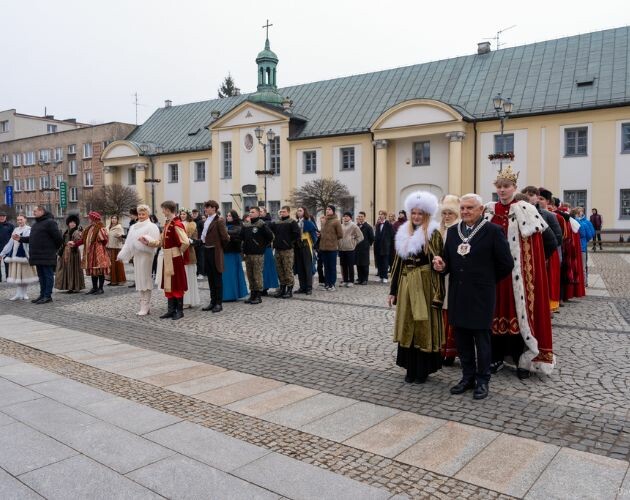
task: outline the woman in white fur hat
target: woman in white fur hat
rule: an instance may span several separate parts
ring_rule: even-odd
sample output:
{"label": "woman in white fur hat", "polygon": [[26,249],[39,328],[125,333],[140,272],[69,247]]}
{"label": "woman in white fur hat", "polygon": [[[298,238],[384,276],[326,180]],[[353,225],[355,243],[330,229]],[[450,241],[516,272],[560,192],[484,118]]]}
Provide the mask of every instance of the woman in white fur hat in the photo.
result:
{"label": "woman in white fur hat", "polygon": [[429,375],[442,367],[441,349],[444,342],[444,333],[441,309],[444,297],[444,281],[442,276],[433,270],[431,263],[434,256],[442,255],[443,241],[438,222],[433,219],[438,209],[438,199],[432,194],[425,191],[418,191],[409,195],[405,201],[405,207],[410,219],[400,227],[395,238],[395,246],[396,254],[392,268],[392,277],[388,306],[396,305],[396,313],[394,341],[398,343],[397,365],[407,369],[405,381],[409,383],[424,383]]}
{"label": "woman in white fur hat", "polygon": [[[445,243],[448,230],[452,226],[460,222],[460,199],[457,195],[447,194],[441,199],[439,212],[441,217],[440,230]],[[452,366],[457,355],[457,351],[454,336],[454,332],[448,322],[447,315],[448,306],[447,302],[448,292],[448,284],[449,276],[445,276],[445,293],[443,307],[443,318],[445,334],[445,342],[442,349],[443,363],[446,366]]]}

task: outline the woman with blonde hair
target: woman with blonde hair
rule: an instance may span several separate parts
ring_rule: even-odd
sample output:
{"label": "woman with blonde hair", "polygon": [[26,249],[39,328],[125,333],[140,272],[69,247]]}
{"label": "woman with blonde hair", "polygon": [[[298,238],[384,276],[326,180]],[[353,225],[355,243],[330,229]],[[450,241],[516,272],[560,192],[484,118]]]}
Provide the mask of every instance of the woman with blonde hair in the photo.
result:
{"label": "woman with blonde hair", "polygon": [[107,250],[111,261],[110,282],[107,286],[117,286],[126,282],[126,277],[123,263],[117,260],[118,254],[123,245],[123,239],[124,231],[117,215],[113,215],[110,220],[108,231],[108,237]]}
{"label": "woman with blonde hair", "polygon": [[150,312],[151,293],[153,288],[152,271],[153,260],[156,249],[148,246],[141,241],[141,238],[147,237],[152,240],[158,240],[160,236],[159,228],[149,219],[150,209],[147,205],[140,205],[137,207],[138,217],[137,222],[130,226],[128,232],[124,245],[118,254],[117,259],[122,262],[128,262],[133,259],[134,272],[135,276],[135,287],[140,295],[140,309],[137,315],[142,316],[149,314]]}
{"label": "woman with blonde hair", "polygon": [[[38,282],[37,272],[34,266],[29,265],[29,244],[17,241],[12,237],[0,252],[0,260],[9,265],[7,277],[7,282],[17,285],[16,294],[10,300],[28,300],[27,290],[28,284]],[[23,214],[19,214],[16,219],[18,226],[14,228],[12,235],[17,235],[20,237],[29,237],[31,227],[27,223],[27,219]]]}
{"label": "woman with blonde hair", "polygon": [[[439,212],[441,216],[440,231],[445,244],[448,231],[448,228],[460,222],[460,201],[459,196],[448,194],[442,198]],[[448,282],[449,278],[447,274],[445,278],[445,293],[444,302],[442,308],[445,336],[445,342],[442,349],[443,363],[444,366],[452,366],[457,355],[454,332],[448,321],[448,305],[447,301],[448,291]]]}
{"label": "woman with blonde hair", "polygon": [[409,195],[405,201],[405,207],[410,219],[400,227],[395,238],[395,249],[396,253],[392,269],[392,277],[388,306],[396,305],[395,329],[393,339],[398,345],[396,364],[407,370],[405,381],[409,383],[424,383],[430,374],[441,368],[442,362],[441,350],[444,340],[443,321],[441,309],[444,296],[444,278],[434,270],[431,263],[434,257],[442,254],[443,242],[438,223],[432,219],[438,208],[438,199],[432,194],[425,191],[418,191]]}
{"label": "woman with blonde hair", "polygon": [[[184,254],[184,259],[188,288],[183,298],[183,303],[185,308],[189,308],[199,306],[201,302],[199,292],[197,277],[197,261],[194,247],[190,246]],[[189,211],[185,209],[180,209],[179,216],[183,224],[190,243],[198,239],[197,225]]]}

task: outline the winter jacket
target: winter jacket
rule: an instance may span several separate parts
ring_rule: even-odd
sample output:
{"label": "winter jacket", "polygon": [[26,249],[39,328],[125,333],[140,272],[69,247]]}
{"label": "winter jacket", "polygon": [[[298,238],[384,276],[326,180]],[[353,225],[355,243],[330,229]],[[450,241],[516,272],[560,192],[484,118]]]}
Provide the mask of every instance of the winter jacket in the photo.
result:
{"label": "winter jacket", "polygon": [[270,228],[274,234],[273,248],[277,250],[286,250],[293,249],[302,236],[297,221],[289,217],[286,217],[278,221],[269,223]]}
{"label": "winter jacket", "polygon": [[265,249],[273,240],[273,234],[268,225],[262,219],[257,218],[243,224],[242,232],[241,232],[243,243],[243,255],[264,255]]}
{"label": "winter jacket", "polygon": [[29,264],[34,265],[56,266],[57,261],[57,252],[63,241],[62,235],[55,220],[50,212],[45,211],[43,215],[35,219],[35,224],[33,225],[29,236],[20,238],[20,243],[29,243]]}
{"label": "winter jacket", "polygon": [[14,225],[10,223],[5,221],[4,223],[0,223],[0,248],[3,248],[9,241],[14,230]]}
{"label": "winter jacket", "polygon": [[350,221],[348,222],[342,222],[342,232],[343,236],[341,240],[339,240],[339,251],[354,251],[358,243],[362,241],[364,237],[363,234],[357,225],[354,222]]}
{"label": "winter jacket", "polygon": [[370,248],[374,242],[374,232],[372,227],[366,222],[365,222],[359,227],[364,237],[362,241],[357,244],[356,249],[356,264],[359,266],[369,266],[370,262]]}
{"label": "winter jacket", "polygon": [[386,220],[381,223],[377,222],[374,229],[375,236],[374,247],[374,252],[375,256],[380,255],[388,255],[388,256],[394,252],[394,246],[393,242],[394,232],[392,225],[389,221]]}
{"label": "winter jacket", "polygon": [[319,251],[337,251],[339,247],[338,241],[343,237],[343,233],[340,221],[335,214],[330,216],[326,216],[320,231],[319,246]]}
{"label": "winter jacket", "polygon": [[581,251],[586,252],[587,250],[588,242],[592,240],[595,236],[596,232],[591,222],[584,216],[580,217],[576,217],[576,219],[579,223],[580,227],[579,231],[581,244]]}
{"label": "winter jacket", "polygon": [[229,240],[224,249],[224,253],[242,253],[242,230],[243,228],[241,224],[236,225],[236,224],[227,223],[227,232],[229,236]]}

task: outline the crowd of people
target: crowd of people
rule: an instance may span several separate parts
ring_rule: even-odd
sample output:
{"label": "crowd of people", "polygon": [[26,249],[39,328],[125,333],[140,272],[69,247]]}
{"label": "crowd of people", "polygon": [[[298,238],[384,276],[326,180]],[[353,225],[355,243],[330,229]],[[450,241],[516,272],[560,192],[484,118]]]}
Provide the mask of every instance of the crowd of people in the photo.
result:
{"label": "crowd of people", "polygon": [[[242,217],[235,209],[222,216],[217,201],[206,201],[203,211],[179,209],[173,200],[160,204],[165,223],[161,229],[146,204],[129,211],[130,223],[126,235],[117,215],[105,224],[100,213],[91,210],[85,229],[76,215],[68,215],[63,235],[49,211],[37,206],[33,228],[22,214],[17,216],[17,228],[6,221],[6,214],[0,213],[0,228],[4,239],[0,247],[7,280],[16,285],[16,295],[9,300],[27,300],[26,286],[39,280],[40,292],[33,304],[51,303],[53,287],[72,294],[86,289],[84,275],[92,279],[88,294],[101,295],[106,280],[111,287],[126,284],[124,263],[132,263],[139,306],[137,316],[150,315],[152,291],[157,283],[167,299],[167,310],[159,318],[177,320],[183,318],[185,309],[202,305],[198,282],[207,278],[211,301],[200,310],[220,313],[224,302],[245,299],[244,304],[255,305],[271,294],[278,299],[291,299],[294,294],[312,295],[315,275],[322,290],[333,292],[339,288],[368,284],[371,247],[379,282],[389,284],[388,306],[395,306],[394,340],[398,345],[396,363],[406,370],[406,383],[425,383],[430,374],[461,359],[462,379],[450,392],[457,395],[472,389],[474,399],[486,398],[491,374],[503,369],[505,360],[511,358],[517,377],[526,378],[533,372],[550,374],[556,363],[552,340],[551,317],[569,300],[586,294],[588,245],[602,228],[602,220],[595,208],[589,221],[582,207],[570,208],[546,189],[530,186],[517,190],[518,174],[509,166],[500,170],[495,182],[497,202],[484,203],[477,194],[445,195],[440,201],[432,193],[420,191],[410,194],[396,216],[380,210],[373,228],[366,220],[366,212],[338,214],[335,205],[328,205],[317,222],[304,207],[298,207],[292,217],[290,206],[283,206],[274,221],[263,207],[253,206]],[[338,285],[337,265],[342,271]]]}

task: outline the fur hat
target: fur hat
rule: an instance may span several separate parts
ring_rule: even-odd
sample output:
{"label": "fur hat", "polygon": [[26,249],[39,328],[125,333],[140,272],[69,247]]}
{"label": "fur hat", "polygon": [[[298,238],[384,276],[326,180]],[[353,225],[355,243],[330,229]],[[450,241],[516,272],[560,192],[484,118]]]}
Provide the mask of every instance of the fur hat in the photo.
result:
{"label": "fur hat", "polygon": [[436,196],[427,191],[416,191],[407,196],[404,206],[407,213],[410,214],[413,209],[419,209],[432,217],[435,215],[438,209],[438,200]]}
{"label": "fur hat", "polygon": [[460,201],[459,197],[455,195],[447,194],[443,198],[440,204],[440,213],[446,210],[451,211],[456,214],[459,214],[460,210]]}
{"label": "fur hat", "polygon": [[66,226],[68,226],[70,222],[74,222],[78,227],[80,224],[80,220],[79,216],[75,214],[72,214],[67,217],[65,222]]}

